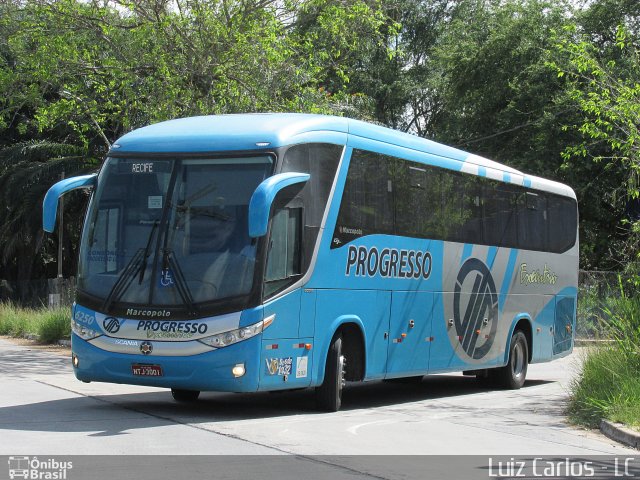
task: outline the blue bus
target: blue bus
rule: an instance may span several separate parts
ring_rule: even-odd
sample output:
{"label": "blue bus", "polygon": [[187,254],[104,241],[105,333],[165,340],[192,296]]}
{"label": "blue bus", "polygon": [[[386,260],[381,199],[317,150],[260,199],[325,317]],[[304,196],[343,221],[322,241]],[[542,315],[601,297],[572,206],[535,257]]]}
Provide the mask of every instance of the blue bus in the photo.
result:
{"label": "blue bus", "polygon": [[250,392],[314,387],[320,410],[338,411],[345,382],[403,378],[416,379],[431,373],[462,371],[494,385],[516,389],[523,385],[529,363],[550,361],[572,352],[575,326],[578,270],[577,205],[575,193],[568,186],[526,174],[493,161],[405,133],[346,118],[301,114],[247,114],[184,118],[151,125],[124,135],[112,146],[98,174],[65,179],[51,187],[44,200],[44,230],[54,231],[58,198],[69,190],[84,188],[92,191],[81,240],[76,299],[72,310],[72,363],[78,380],[169,387],[176,401],[194,401],[201,391]]}

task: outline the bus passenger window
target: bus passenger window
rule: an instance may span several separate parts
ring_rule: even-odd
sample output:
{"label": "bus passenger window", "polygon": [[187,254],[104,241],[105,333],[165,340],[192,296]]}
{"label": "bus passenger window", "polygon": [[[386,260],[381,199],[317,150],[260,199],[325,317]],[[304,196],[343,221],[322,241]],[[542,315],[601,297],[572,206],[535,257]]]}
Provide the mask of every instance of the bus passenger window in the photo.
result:
{"label": "bus passenger window", "polygon": [[[482,195],[482,183],[479,177],[458,174],[453,172],[447,172],[447,176],[455,178],[455,183],[450,191],[454,192],[454,197],[443,202],[445,210],[444,221],[449,220],[451,230],[449,235],[442,238],[463,243],[483,243],[483,209],[484,199]],[[455,212],[446,211],[459,203],[455,199],[455,193],[460,197],[460,209]]]}
{"label": "bus passenger window", "polygon": [[336,248],[343,244],[361,236],[375,234],[394,234],[394,215],[393,192],[395,188],[392,173],[394,162],[391,158],[383,155],[359,150],[354,150],[347,175],[334,236],[339,242],[332,242],[332,248]]}
{"label": "bus passenger window", "polygon": [[508,247],[513,247],[517,245],[516,217],[517,195],[516,189],[510,185],[491,181],[486,181],[484,185],[484,193],[485,197],[484,210],[484,242],[489,245]]}
{"label": "bus passenger window", "polygon": [[518,248],[543,251],[546,247],[547,229],[547,200],[546,196],[540,193],[526,191],[519,194],[518,203]]}
{"label": "bus passenger window", "polygon": [[548,194],[548,218],[549,224],[547,249],[552,252],[559,253],[563,252],[571,248],[576,243],[577,221],[577,208],[575,200],[569,198]]}

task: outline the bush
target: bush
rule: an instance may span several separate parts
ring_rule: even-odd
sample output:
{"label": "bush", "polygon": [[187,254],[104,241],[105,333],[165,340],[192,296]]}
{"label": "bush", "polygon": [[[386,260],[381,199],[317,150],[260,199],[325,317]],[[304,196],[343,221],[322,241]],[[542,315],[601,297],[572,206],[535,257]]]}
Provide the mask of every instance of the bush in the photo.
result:
{"label": "bush", "polygon": [[607,308],[607,313],[610,317],[608,329],[610,338],[614,339],[617,347],[620,350],[632,361],[636,361],[640,353],[640,296],[630,297],[622,295],[621,297],[614,299]]}
{"label": "bush", "polygon": [[21,308],[9,303],[0,303],[0,335],[6,335],[16,337],[26,337],[31,335],[38,336],[39,340],[44,343],[52,343],[62,338],[68,338],[70,335],[70,321],[69,317],[70,313],[69,308],[63,308],[51,309],[45,308],[37,309]]}
{"label": "bush", "polygon": [[589,351],[583,365],[583,372],[574,382],[571,388],[572,392],[569,408],[570,415],[576,422],[593,427],[597,427],[602,418],[630,425],[640,425],[640,297],[628,297],[623,294],[619,297],[609,300],[606,312],[609,320],[606,330],[607,336],[613,340],[612,344]]}
{"label": "bush", "polygon": [[23,309],[15,306],[9,303],[0,303],[0,334],[18,337],[23,337],[31,334],[34,335],[37,333],[37,325],[35,319],[35,312],[31,309]]}
{"label": "bush", "polygon": [[640,377],[638,371],[638,362],[629,363],[629,357],[617,347],[603,347],[590,351],[583,365],[582,375],[572,385],[572,393],[569,408],[569,414],[575,422],[591,427],[598,427],[601,419],[605,419],[630,425],[640,425]]}
{"label": "bush", "polygon": [[58,308],[54,310],[44,310],[39,312],[37,320],[39,340],[44,343],[52,343],[62,338],[69,338],[71,333],[70,326],[70,313],[68,308]]}

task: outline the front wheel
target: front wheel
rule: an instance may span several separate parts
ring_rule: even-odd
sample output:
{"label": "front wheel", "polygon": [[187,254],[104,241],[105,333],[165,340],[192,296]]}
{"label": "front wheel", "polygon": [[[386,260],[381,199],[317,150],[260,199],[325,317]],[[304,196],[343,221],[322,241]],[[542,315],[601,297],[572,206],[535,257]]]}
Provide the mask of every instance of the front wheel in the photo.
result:
{"label": "front wheel", "polygon": [[179,402],[193,402],[197,400],[200,394],[200,391],[191,390],[175,389],[171,388],[171,392],[174,399]]}
{"label": "front wheel", "polygon": [[501,387],[509,389],[520,389],[524,384],[528,367],[528,345],[526,337],[522,331],[518,330],[512,335],[509,352],[509,357],[507,365],[496,370],[496,380]]}
{"label": "front wheel", "polygon": [[342,391],[345,383],[345,358],[342,354],[342,336],[335,336],[328,351],[324,379],[323,383],[316,389],[316,399],[317,405],[320,410],[331,412],[335,412],[339,410],[341,406]]}

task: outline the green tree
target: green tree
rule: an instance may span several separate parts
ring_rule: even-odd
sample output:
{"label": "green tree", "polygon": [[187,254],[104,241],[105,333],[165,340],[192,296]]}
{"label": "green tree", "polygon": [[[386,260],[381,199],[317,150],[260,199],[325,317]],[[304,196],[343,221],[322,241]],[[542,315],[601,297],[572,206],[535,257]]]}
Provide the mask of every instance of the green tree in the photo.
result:
{"label": "green tree", "polygon": [[438,40],[448,26],[453,3],[447,0],[390,0],[383,3],[385,21],[380,30],[382,36],[379,42],[362,42],[360,54],[351,68],[353,73],[349,85],[350,92],[364,96],[360,111],[355,113],[358,117],[380,123],[395,129],[411,132],[421,136],[431,136],[433,132],[429,125],[443,107],[440,98],[441,79],[431,71],[432,52]]}
{"label": "green tree", "polygon": [[[41,278],[46,274],[55,277],[55,271],[46,271],[56,258],[58,236],[45,236],[41,228],[42,222],[42,200],[49,186],[59,180],[63,172],[80,172],[95,168],[95,163],[88,158],[86,150],[65,144],[40,141],[15,144],[0,150],[0,184],[1,200],[3,207],[0,211],[0,241],[1,249],[0,264],[6,276],[23,283],[35,277]],[[76,261],[77,229],[73,223],[66,221],[64,234],[66,255],[64,272],[68,275],[75,272]],[[75,222],[82,211],[82,196],[75,195],[70,198],[65,209],[67,220],[74,217]]]}
{"label": "green tree", "polygon": [[[131,129],[166,119],[191,115],[270,111],[343,112],[356,104],[347,89],[351,65],[365,42],[378,42],[380,26],[385,22],[378,0],[337,1],[333,0],[156,0],[87,2],[80,0],[12,0],[0,3],[0,148],[4,148],[3,177],[7,194],[21,191],[32,199],[26,208],[17,208],[19,196],[13,198],[12,214],[0,218],[0,230],[19,232],[10,243],[0,243],[0,257],[37,261],[33,269],[0,268],[0,278],[16,278],[18,271],[41,276],[47,261],[38,249],[42,243],[38,222],[33,219],[33,209],[64,164],[55,152],[48,156],[42,153],[38,165],[32,164],[25,145],[63,145],[87,159],[103,157],[112,142]],[[93,162],[64,163],[66,174],[70,176]],[[80,225],[79,217],[68,224]]]}
{"label": "green tree", "polygon": [[[608,193],[621,182],[621,172],[593,162],[573,163],[569,166],[562,155],[567,145],[579,143],[580,133],[562,126],[578,122],[580,114],[574,100],[568,95],[566,80],[557,76],[548,66],[554,51],[554,32],[562,29],[571,15],[576,15],[569,3],[539,0],[511,1],[490,1],[465,0],[458,2],[423,2],[421,11],[411,14],[411,8],[404,7],[397,54],[378,69],[370,67],[371,75],[387,75],[390,80],[380,81],[382,96],[374,89],[369,89],[378,109],[386,113],[375,115],[380,121],[505,163],[528,173],[568,183],[576,190],[581,208],[581,265],[585,268],[612,268],[616,266],[614,246],[624,240],[624,233],[617,227],[624,212],[608,199]],[[590,10],[592,24],[598,16]]]}
{"label": "green tree", "polygon": [[595,40],[579,30],[576,25],[568,25],[558,37],[556,61],[550,64],[557,70],[558,76],[566,79],[567,85],[566,95],[579,109],[581,115],[574,124],[565,125],[565,129],[577,131],[581,136],[580,141],[568,146],[563,154],[566,164],[572,166],[579,162],[599,165],[604,171],[620,180],[605,197],[613,207],[622,212],[624,242],[618,242],[613,246],[619,250],[618,258],[624,265],[628,260],[637,265],[640,233],[640,180],[640,37],[624,25],[617,26],[612,42],[616,50],[602,47],[601,37]]}

